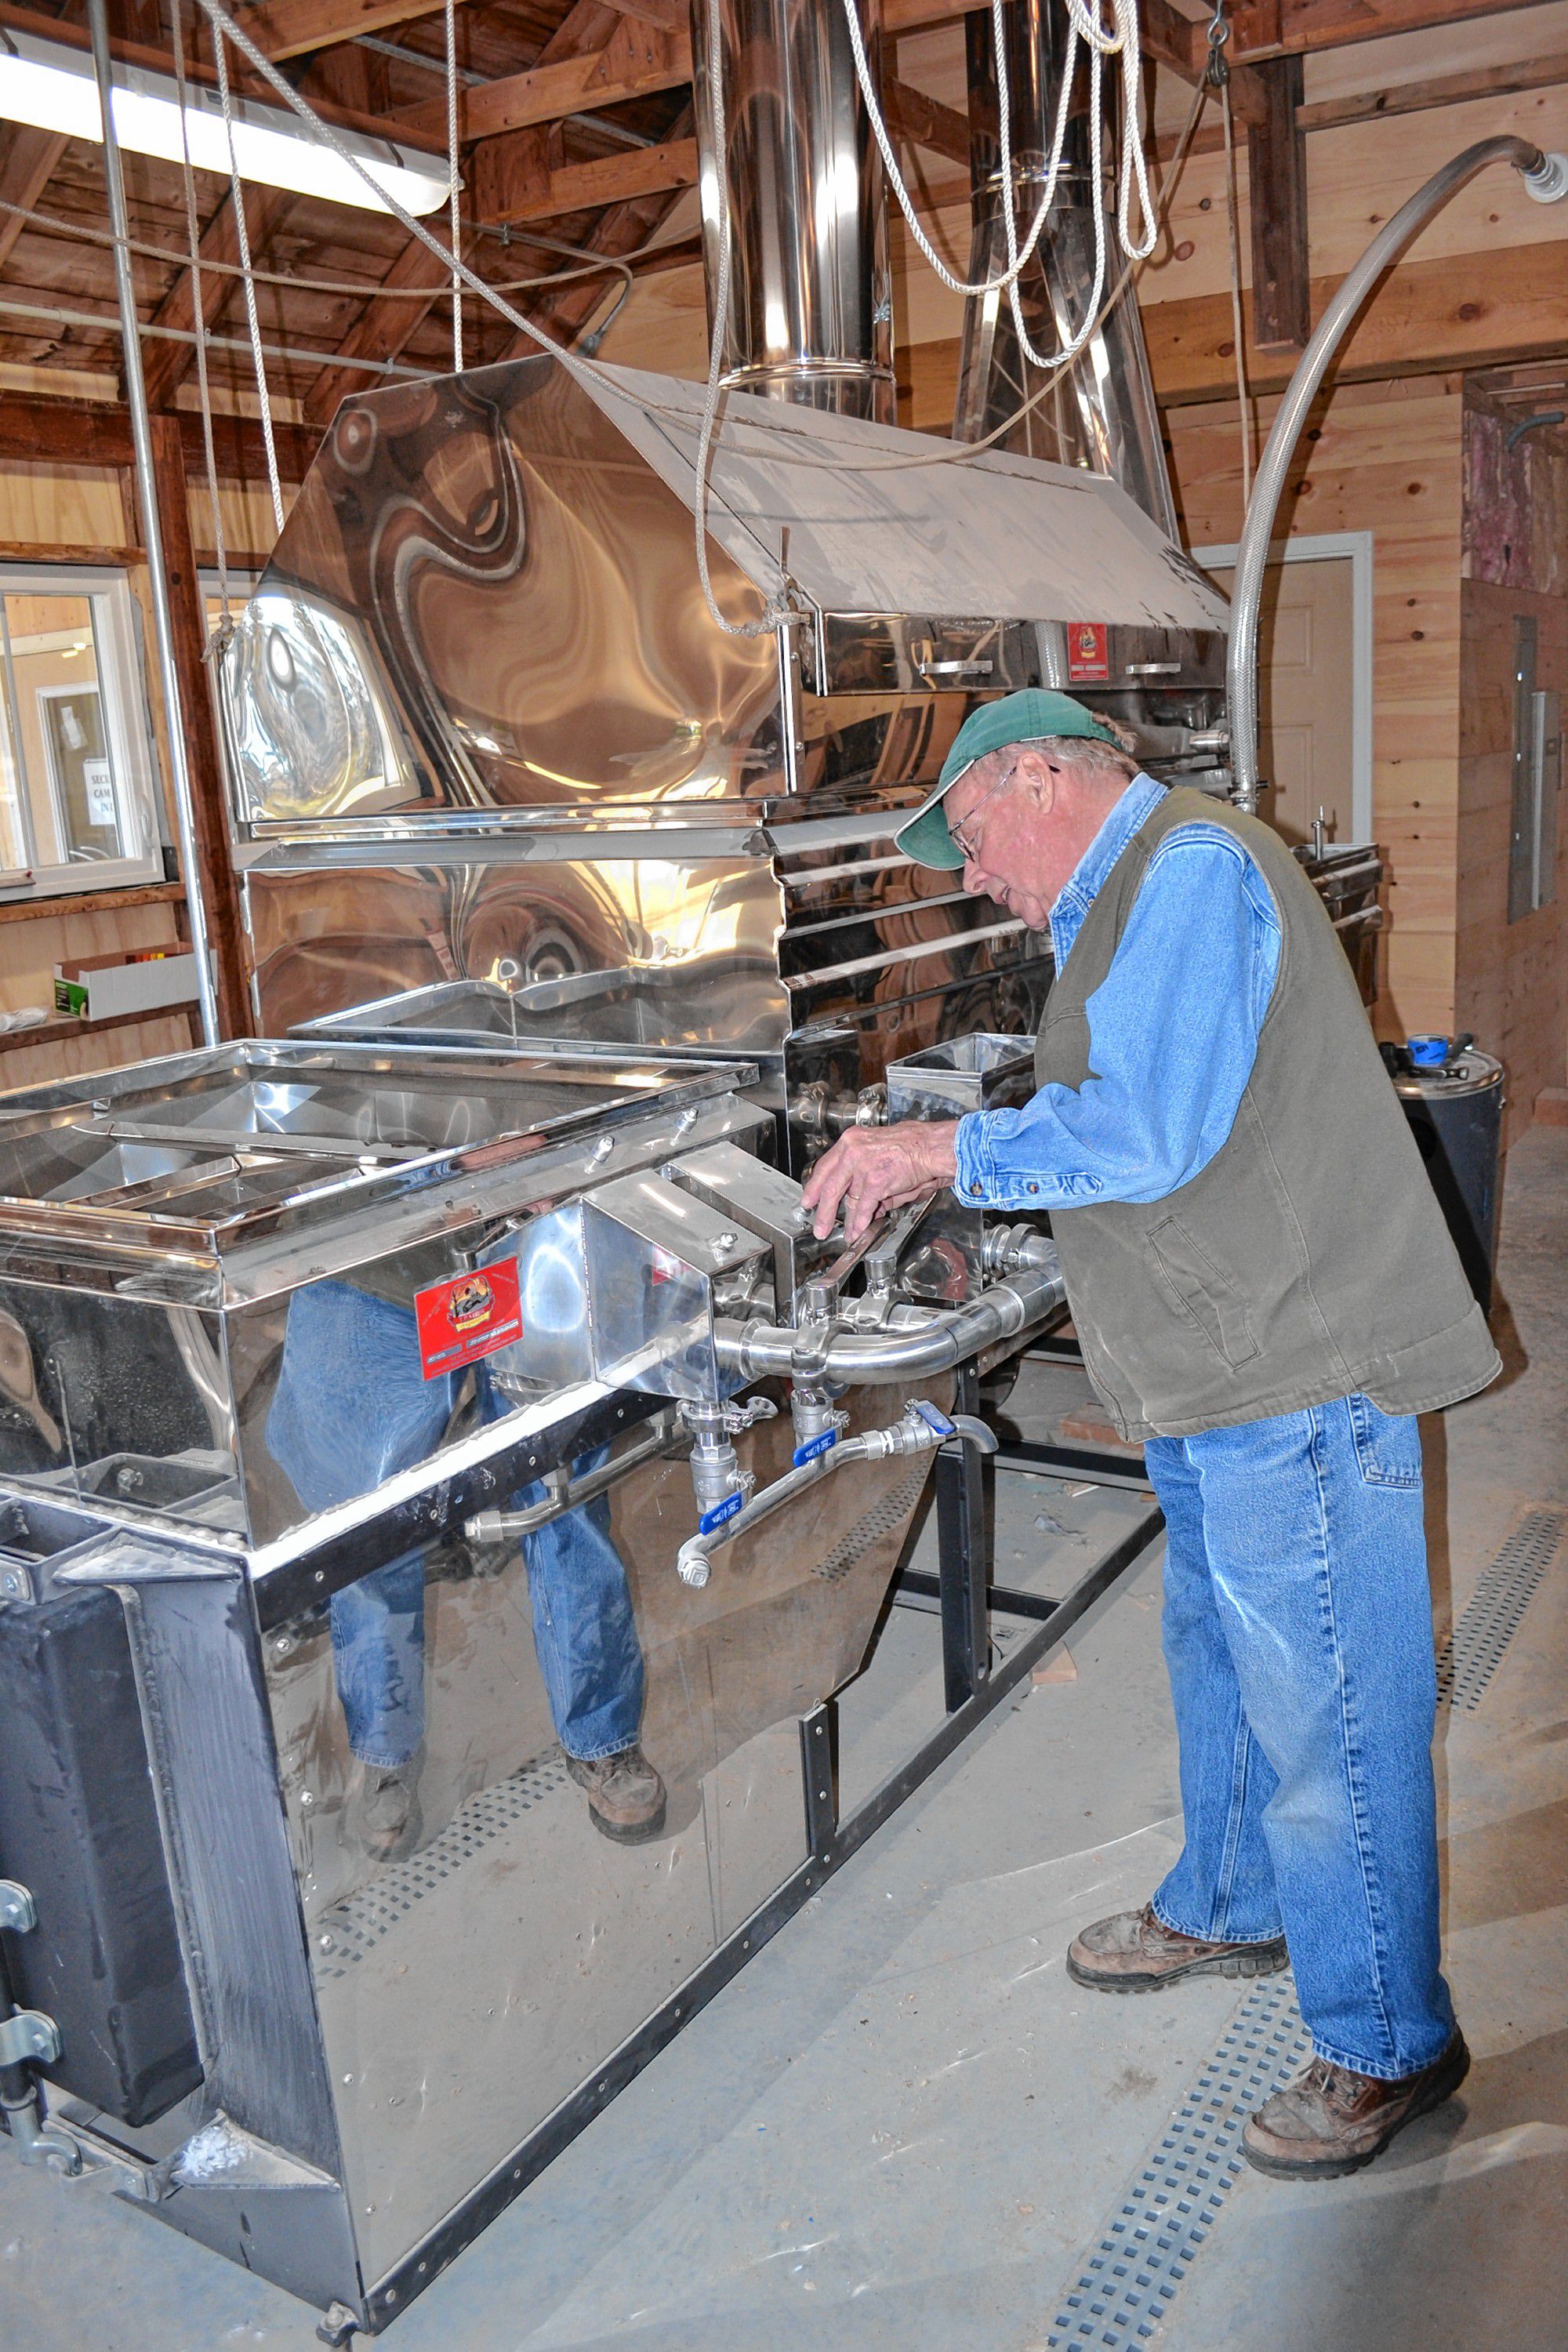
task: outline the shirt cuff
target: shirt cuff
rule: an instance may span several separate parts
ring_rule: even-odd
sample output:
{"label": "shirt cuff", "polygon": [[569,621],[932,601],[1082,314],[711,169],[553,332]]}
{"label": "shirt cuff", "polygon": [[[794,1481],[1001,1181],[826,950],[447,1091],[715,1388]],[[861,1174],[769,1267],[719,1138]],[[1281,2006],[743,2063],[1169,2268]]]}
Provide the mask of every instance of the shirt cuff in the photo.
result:
{"label": "shirt cuff", "polygon": [[[993,1121],[1008,1114],[967,1113],[958,1123],[955,1138],[956,1175],[952,1188],[956,1198],[969,1207],[986,1206],[1039,1212],[1094,1200],[1104,1191],[1101,1178],[1088,1172],[1057,1172],[1024,1166],[1008,1168],[997,1156],[993,1142]],[[1004,1137],[1004,1149],[1009,1142],[1027,1152],[1026,1138]]]}

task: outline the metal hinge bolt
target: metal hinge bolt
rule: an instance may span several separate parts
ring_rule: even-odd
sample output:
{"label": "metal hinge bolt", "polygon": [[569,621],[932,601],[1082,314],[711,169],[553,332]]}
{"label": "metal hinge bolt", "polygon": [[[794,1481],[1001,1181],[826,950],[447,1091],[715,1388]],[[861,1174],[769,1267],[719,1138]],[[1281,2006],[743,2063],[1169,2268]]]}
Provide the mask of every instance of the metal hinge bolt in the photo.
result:
{"label": "metal hinge bolt", "polygon": [[0,1878],[0,1927],[16,1933],[31,1932],[37,1926],[37,1907],[31,1890],[17,1882]]}
{"label": "metal hinge bolt", "polygon": [[50,2065],[59,2058],[61,2046],[58,2030],[53,2020],[38,2011],[16,2010],[10,2017],[0,2022],[0,2068],[28,2063]]}

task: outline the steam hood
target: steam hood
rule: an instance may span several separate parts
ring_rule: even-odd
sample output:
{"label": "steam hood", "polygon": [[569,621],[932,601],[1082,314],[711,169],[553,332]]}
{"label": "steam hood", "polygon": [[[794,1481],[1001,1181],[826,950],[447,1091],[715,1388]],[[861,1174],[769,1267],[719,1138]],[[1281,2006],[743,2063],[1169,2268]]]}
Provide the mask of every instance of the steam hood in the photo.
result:
{"label": "steam hood", "polygon": [[[942,445],[930,436],[736,394],[729,396],[710,472],[709,530],[742,572],[770,597],[791,582],[824,613],[1024,622],[1092,621],[1193,630],[1225,630],[1227,609],[1224,597],[1111,479],[1077,468],[990,450],[947,465],[930,462]],[[703,387],[653,374],[606,367],[580,384],[684,504],[693,507]]]}

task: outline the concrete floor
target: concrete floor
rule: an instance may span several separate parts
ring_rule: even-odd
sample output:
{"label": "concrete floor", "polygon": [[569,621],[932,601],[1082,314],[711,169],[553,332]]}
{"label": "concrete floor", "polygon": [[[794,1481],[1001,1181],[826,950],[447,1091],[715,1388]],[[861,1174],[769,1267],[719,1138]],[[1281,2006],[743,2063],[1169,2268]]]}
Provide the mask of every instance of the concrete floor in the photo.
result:
{"label": "concrete floor", "polygon": [[[1097,2000],[1068,1984],[1061,1953],[1077,1924],[1144,1896],[1179,1835],[1173,1741],[1159,1649],[1157,1558],[1080,1624],[1070,1644],[1077,1679],[1028,1685],[395,2326],[396,2352],[561,2352],[621,2344],[669,2352],[1047,2352],[1064,2298],[1247,1994],[1218,1982],[1139,2002]],[[1447,1848],[1447,1961],[1476,2063],[1464,2093],[1358,2179],[1308,2189],[1237,2174],[1150,2340],[1174,2352],[1347,2352],[1439,2344],[1552,2352],[1568,2341],[1568,1545],[1533,1599],[1477,1712],[1442,1717],[1438,1775]],[[209,2352],[221,2346],[312,2347],[314,2316],[286,2296],[90,2190],[26,2172],[0,2147],[0,2343],[46,2352]],[[1433,1577],[1440,1633],[1525,1514],[1568,1507],[1568,1134],[1536,1130],[1510,1160],[1500,1283],[1507,1381],[1428,1431]],[[998,1554],[1005,1575],[1026,1567],[1042,1510],[1071,1521],[1058,1488],[999,1481]]]}

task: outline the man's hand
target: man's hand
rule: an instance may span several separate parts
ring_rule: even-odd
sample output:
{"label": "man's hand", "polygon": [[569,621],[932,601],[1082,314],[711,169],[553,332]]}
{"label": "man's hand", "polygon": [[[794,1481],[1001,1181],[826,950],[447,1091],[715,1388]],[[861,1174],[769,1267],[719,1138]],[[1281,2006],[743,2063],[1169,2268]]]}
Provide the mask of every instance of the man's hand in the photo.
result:
{"label": "man's hand", "polygon": [[855,1128],[847,1130],[815,1167],[804,1186],[804,1205],[812,1215],[814,1234],[824,1239],[832,1230],[843,1205],[846,1246],[854,1244],[882,1209],[902,1205],[939,1183],[952,1184],[956,1173],[955,1141],[958,1121],[931,1122],[910,1120],[882,1129]]}

